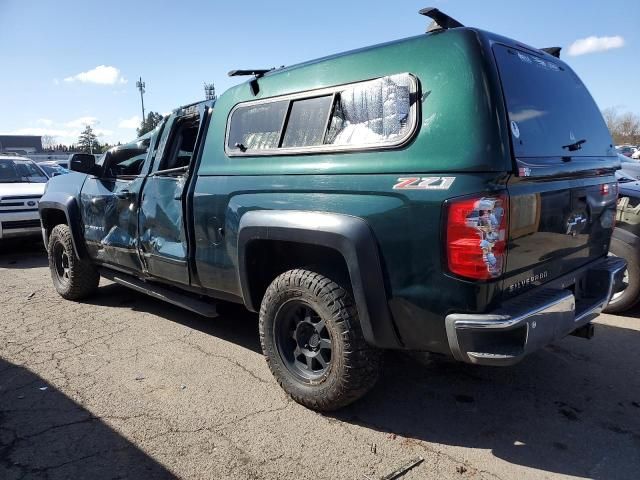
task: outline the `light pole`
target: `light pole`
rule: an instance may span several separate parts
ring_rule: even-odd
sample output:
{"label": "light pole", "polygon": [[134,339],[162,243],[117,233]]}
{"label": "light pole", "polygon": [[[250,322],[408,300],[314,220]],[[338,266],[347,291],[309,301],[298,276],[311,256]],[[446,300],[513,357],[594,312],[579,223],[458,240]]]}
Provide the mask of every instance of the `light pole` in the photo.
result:
{"label": "light pole", "polygon": [[144,101],[143,96],[145,92],[145,82],[143,82],[141,76],[137,82],[136,81],[136,86],[140,92],[141,101],[142,113],[142,121],[144,125],[145,119]]}
{"label": "light pole", "polygon": [[216,100],[215,85],[212,83],[209,84],[205,82],[204,84],[205,98],[207,100]]}

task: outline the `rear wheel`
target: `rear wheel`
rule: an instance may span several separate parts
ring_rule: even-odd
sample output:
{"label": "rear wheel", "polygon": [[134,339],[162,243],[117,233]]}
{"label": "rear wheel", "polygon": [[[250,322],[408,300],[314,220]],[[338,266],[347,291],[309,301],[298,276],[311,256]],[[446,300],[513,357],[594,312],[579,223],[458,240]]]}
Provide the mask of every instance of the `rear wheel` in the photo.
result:
{"label": "rear wheel", "polygon": [[377,380],[381,364],[381,352],[367,345],[364,339],[353,300],[349,292],[327,276],[307,270],[297,269],[283,273],[274,280],[265,293],[260,310],[260,336],[262,348],[270,369],[281,386],[295,401],[315,410],[328,411],[340,408],[358,399],[371,389]]}
{"label": "rear wheel", "polygon": [[610,255],[623,258],[627,261],[627,268],[625,272],[623,281],[627,286],[622,292],[614,293],[608,305],[604,311],[607,313],[619,313],[627,310],[637,304],[640,299],[640,263],[638,254],[632,246],[616,238],[612,238],[610,248]]}
{"label": "rear wheel", "polygon": [[48,252],[49,265],[54,286],[57,292],[64,298],[71,300],[77,300],[87,297],[95,291],[99,283],[99,275],[93,265],[89,261],[79,259],[75,254],[73,247],[71,232],[67,225],[62,224],[55,226],[49,237]]}

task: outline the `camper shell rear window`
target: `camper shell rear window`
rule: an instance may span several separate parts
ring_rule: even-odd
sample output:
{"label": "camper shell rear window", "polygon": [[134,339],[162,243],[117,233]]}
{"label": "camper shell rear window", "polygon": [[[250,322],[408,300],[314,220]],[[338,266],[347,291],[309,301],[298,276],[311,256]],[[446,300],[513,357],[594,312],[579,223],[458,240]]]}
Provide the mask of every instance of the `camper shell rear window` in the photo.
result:
{"label": "camper shell rear window", "polygon": [[558,157],[569,156],[574,157],[611,156],[611,138],[599,109],[585,86],[575,73],[562,62],[545,56],[538,56],[526,51],[503,45],[497,44],[493,48],[498,67],[508,113],[508,118],[514,153],[517,158],[534,157]]}
{"label": "camper shell rear window", "polygon": [[225,149],[229,156],[256,155],[274,155],[385,148],[397,147],[407,142],[416,130],[417,120],[417,80],[411,74],[403,73],[356,83],[239,104],[231,112],[228,119]]}

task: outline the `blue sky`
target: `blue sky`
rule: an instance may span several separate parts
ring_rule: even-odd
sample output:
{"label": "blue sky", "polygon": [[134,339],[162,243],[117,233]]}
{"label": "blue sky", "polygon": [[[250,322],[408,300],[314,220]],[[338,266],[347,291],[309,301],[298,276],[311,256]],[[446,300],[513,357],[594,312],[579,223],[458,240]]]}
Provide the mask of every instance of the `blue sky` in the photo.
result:
{"label": "blue sky", "polygon": [[[508,36],[535,46],[564,46],[563,57],[580,75],[601,108],[613,106],[640,114],[640,2],[627,0],[591,1],[568,0],[517,2],[461,0],[384,1],[368,0],[303,2],[291,0],[217,2],[201,0],[163,1],[135,0],[82,1],[74,0],[0,0],[0,133],[51,134],[64,143],[73,142],[85,123],[91,123],[106,142],[133,139],[140,114],[139,94],[134,85],[140,75],[146,83],[145,108],[164,113],[177,106],[203,98],[203,82],[214,81],[219,94],[238,81],[225,76],[233,68],[260,68],[291,64],[337,52],[422,33],[429,20],[416,14],[421,7],[436,6],[464,23]],[[599,37],[583,43],[587,50],[596,46],[610,49],[573,56],[566,51],[576,40]]]}

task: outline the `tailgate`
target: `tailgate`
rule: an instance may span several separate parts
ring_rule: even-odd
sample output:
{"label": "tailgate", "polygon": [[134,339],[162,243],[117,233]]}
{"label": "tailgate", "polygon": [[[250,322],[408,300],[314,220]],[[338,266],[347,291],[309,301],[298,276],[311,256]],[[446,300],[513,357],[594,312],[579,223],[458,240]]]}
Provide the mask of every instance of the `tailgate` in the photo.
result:
{"label": "tailgate", "polygon": [[514,177],[508,184],[510,204],[509,237],[505,273],[504,290],[507,295],[516,294],[572,271],[591,261],[607,254],[614,221],[617,190],[616,179],[612,176],[539,181]]}
{"label": "tailgate", "polygon": [[617,190],[614,172],[619,166],[610,135],[599,110],[583,83],[564,62],[543,53],[508,45],[494,44],[493,50],[499,72],[507,113],[514,165],[514,174],[507,183],[510,201],[509,229],[503,287],[506,295],[515,295],[535,285],[542,284],[607,254],[614,221]]}

